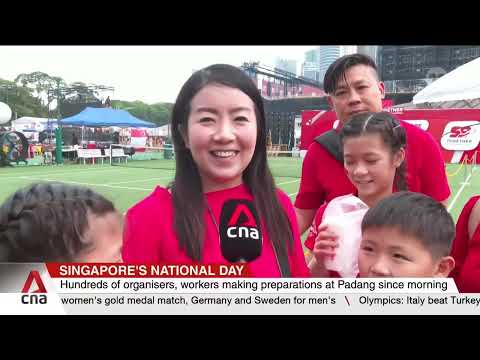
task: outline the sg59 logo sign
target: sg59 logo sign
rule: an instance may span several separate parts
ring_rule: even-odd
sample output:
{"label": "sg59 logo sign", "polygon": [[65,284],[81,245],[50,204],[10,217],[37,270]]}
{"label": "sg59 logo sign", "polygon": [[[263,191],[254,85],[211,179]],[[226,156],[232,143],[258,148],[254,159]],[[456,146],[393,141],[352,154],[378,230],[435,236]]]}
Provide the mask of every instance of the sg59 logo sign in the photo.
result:
{"label": "sg59 logo sign", "polygon": [[458,151],[466,151],[476,149],[480,142],[480,121],[454,121],[447,124],[442,135],[441,144],[444,149]]}
{"label": "sg59 logo sign", "polygon": [[462,127],[458,126],[454,126],[456,127],[452,127],[450,135],[451,138],[456,138],[463,137],[467,136],[470,132],[472,128],[469,126],[464,126]]}

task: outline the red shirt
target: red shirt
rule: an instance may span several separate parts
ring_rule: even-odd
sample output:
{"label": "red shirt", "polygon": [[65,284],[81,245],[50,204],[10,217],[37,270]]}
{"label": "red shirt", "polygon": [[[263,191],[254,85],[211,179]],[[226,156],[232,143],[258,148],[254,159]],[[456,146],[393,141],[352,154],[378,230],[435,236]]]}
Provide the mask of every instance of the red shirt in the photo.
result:
{"label": "red shirt", "polygon": [[456,235],[452,247],[451,255],[455,261],[455,267],[450,276],[453,277],[460,292],[475,293],[480,293],[480,224],[475,230],[472,239],[469,239],[468,230],[468,223],[473,208],[476,202],[480,200],[480,196],[474,196],[467,202],[462,211],[456,225]]}
{"label": "red shirt", "polygon": [[318,227],[322,222],[324,213],[328,204],[329,203],[325,203],[318,209],[315,216],[312,224],[309,229],[308,236],[304,243],[305,247],[306,247],[311,251],[313,251],[315,243],[315,240],[318,235],[318,230],[317,232]]}
{"label": "red shirt", "polygon": [[[407,140],[406,153],[407,183],[409,191],[418,192],[428,195],[440,202],[451,196],[445,170],[445,164],[437,142],[429,133],[413,125],[400,121],[401,125],[405,128]],[[356,188],[349,180],[342,164],[336,160],[317,142],[313,142],[310,146],[303,162],[302,173],[299,192],[295,201],[295,207],[302,209],[318,209],[324,202],[328,202],[336,197],[356,192]]]}
{"label": "red shirt", "polygon": [[[172,196],[165,188],[157,187],[154,192],[131,208],[126,215],[123,252],[123,261],[133,263],[143,262],[148,263],[164,262],[169,263],[194,263],[179,246],[173,224],[174,216]],[[294,243],[293,252],[288,253],[292,277],[310,277],[309,270],[306,264],[293,206],[288,196],[278,189],[277,196],[288,217],[293,234]],[[272,245],[262,220],[260,221],[263,240],[261,255],[248,263],[250,271],[253,277],[280,277],[280,271]],[[220,245],[218,231],[207,208],[204,215],[205,237],[202,263],[228,264],[227,260],[223,257]],[[243,184],[233,188],[209,193],[205,195],[218,225],[220,223],[220,215],[225,202],[232,199],[247,200],[254,199]]]}

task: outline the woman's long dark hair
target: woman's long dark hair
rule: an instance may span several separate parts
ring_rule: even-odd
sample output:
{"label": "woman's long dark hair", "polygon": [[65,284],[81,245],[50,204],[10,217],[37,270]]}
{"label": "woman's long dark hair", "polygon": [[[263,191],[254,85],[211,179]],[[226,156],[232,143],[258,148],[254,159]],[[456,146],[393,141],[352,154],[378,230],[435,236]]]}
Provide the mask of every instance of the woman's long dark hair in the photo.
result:
{"label": "woman's long dark hair", "polygon": [[183,136],[187,134],[188,120],[191,109],[191,100],[201,89],[210,84],[217,84],[238,89],[247,95],[254,103],[257,122],[257,140],[254,153],[251,161],[243,173],[243,181],[253,197],[253,202],[264,224],[278,256],[286,257],[288,253],[287,244],[291,251],[293,247],[293,234],[288,218],[277,197],[274,180],[267,164],[266,140],[267,136],[263,102],[260,94],[252,80],[240,69],[230,65],[217,64],[195,72],[183,86],[178,96],[172,111],[172,136],[175,149],[176,171],[174,180],[170,186],[173,198],[174,212],[174,226],[181,247],[191,259],[199,262],[202,258],[204,239],[204,226],[203,222],[205,206],[201,180],[197,166],[193,159],[190,151],[186,146]]}
{"label": "woman's long dark hair", "polygon": [[[343,145],[345,138],[356,137],[366,134],[379,134],[385,144],[391,151],[392,156],[398,152],[402,148],[406,150],[406,134],[405,130],[395,118],[389,112],[380,112],[376,113],[370,112],[366,112],[353,116],[343,127],[340,133],[340,138]],[[408,190],[406,178],[406,157],[400,166],[396,170],[394,182],[397,191]]]}

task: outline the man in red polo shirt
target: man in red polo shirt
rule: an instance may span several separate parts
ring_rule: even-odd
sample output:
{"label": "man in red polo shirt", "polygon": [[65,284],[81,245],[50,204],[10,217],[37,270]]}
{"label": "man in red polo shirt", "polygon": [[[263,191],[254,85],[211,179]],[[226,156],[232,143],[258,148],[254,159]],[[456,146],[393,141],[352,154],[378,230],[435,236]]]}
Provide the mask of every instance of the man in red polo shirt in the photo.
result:
{"label": "man in red polo shirt", "polygon": [[[384,84],[379,81],[376,65],[370,57],[359,54],[352,54],[337,59],[328,69],[324,78],[324,89],[328,96],[328,102],[336,113],[339,124],[335,130],[339,131],[345,121],[355,114],[368,111],[373,112],[382,111],[382,100],[385,96]],[[345,172],[341,155],[337,160],[334,155],[315,140],[310,146],[303,162],[302,175],[299,192],[294,203],[300,232],[302,234],[309,228],[317,210],[323,204],[338,196],[355,193],[355,188],[348,179]],[[410,191],[423,193],[430,196],[446,205],[450,192],[445,170],[445,164],[438,145],[430,134],[415,126],[400,120],[401,126],[405,127],[407,138],[406,156],[407,184]]]}

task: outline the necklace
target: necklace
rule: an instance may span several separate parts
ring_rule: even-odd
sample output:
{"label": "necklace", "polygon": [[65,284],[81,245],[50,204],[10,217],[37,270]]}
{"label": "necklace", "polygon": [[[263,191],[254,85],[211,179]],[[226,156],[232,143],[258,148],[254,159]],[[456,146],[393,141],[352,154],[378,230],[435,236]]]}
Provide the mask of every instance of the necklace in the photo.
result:
{"label": "necklace", "polygon": [[217,231],[219,243],[220,243],[220,232],[218,224],[211,208],[208,202],[208,200],[205,200],[206,206],[208,210],[210,217],[212,221],[215,226],[216,231]]}
{"label": "necklace", "polygon": [[[274,253],[276,262],[280,273],[281,277],[290,277],[290,270],[288,262],[288,258],[284,256],[280,259],[276,247],[272,243],[272,248]],[[205,198],[205,203],[209,213],[209,215],[217,231],[219,244],[221,249],[221,241],[220,230],[212,209],[209,204],[207,198]],[[261,246],[263,250],[263,235],[261,238]],[[241,260],[242,264],[243,263],[248,261]]]}

